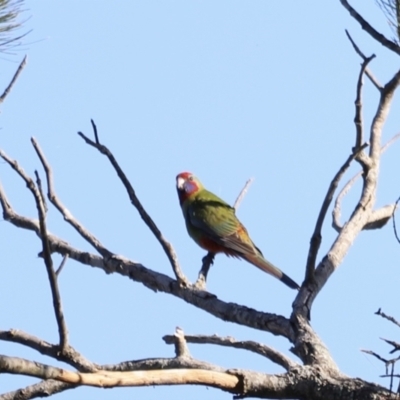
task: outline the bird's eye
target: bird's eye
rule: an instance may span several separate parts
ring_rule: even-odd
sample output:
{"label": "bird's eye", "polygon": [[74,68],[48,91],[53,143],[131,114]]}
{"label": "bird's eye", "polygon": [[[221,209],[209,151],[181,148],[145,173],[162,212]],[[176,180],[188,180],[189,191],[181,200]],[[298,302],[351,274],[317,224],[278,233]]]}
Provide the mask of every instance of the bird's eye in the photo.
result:
{"label": "bird's eye", "polygon": [[189,181],[193,181],[193,177],[191,174],[188,179]]}

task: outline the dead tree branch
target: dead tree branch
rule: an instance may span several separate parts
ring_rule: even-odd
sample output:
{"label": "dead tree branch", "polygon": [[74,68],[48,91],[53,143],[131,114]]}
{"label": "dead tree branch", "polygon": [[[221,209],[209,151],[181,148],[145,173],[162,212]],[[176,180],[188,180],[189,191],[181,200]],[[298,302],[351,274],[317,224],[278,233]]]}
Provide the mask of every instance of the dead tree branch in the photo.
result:
{"label": "dead tree branch", "polygon": [[[345,196],[349,191],[359,177],[362,176],[362,171],[359,171],[346,183],[339,193],[335,201],[334,208],[332,212],[332,227],[339,233],[342,228],[340,221],[341,213],[341,205],[342,201]],[[397,206],[397,202],[395,205],[391,205],[383,207],[384,211],[380,211],[380,214],[376,214],[376,218],[380,216],[382,224],[378,224],[375,228],[373,224],[371,229],[375,229],[379,228],[383,226],[388,222],[387,217],[386,211],[393,207],[393,214],[395,211]],[[397,140],[400,138],[400,132],[395,135],[382,146],[381,151],[381,155]],[[374,220],[373,215],[370,218],[370,222],[374,224],[376,220]],[[364,228],[364,229],[368,229],[368,222]],[[376,212],[374,210],[373,214]]]}
{"label": "dead tree branch", "polygon": [[54,345],[28,333],[18,330],[13,329],[6,331],[0,330],[0,340],[17,343],[35,350],[41,354],[45,355],[66,363],[80,371],[85,372],[92,372],[100,368],[100,366],[91,362],[78,352],[71,346],[67,345],[63,352],[60,352],[60,349],[58,345]]}
{"label": "dead tree branch", "polygon": [[[63,256],[68,254],[69,258],[83,264],[102,269],[108,274],[115,273],[128,277],[134,281],[139,282],[153,291],[159,291],[171,294],[182,299],[190,304],[202,309],[223,320],[233,322],[247,326],[251,326],[256,329],[265,330],[277,335],[281,335],[287,338],[293,338],[293,331],[288,319],[282,316],[273,314],[260,312],[234,303],[227,303],[219,299],[214,294],[191,287],[184,287],[166,275],[151,270],[138,263],[131,261],[121,256],[114,256],[106,258],[90,253],[81,251],[71,246],[66,242],[54,235],[48,234],[48,240],[52,252],[57,252]],[[40,235],[38,222],[18,214],[12,208],[1,186],[0,187],[0,203],[3,207],[3,218],[16,226],[33,231]]]}
{"label": "dead tree branch", "polygon": [[[372,73],[366,65],[365,72],[365,73],[370,80],[371,82],[379,91],[383,89],[382,85],[379,82]],[[365,61],[367,58],[354,41],[348,31],[349,30],[345,30],[345,32],[354,49],[359,56]]]}
{"label": "dead tree branch", "polygon": [[307,259],[306,270],[306,276],[305,278],[307,282],[312,282],[314,278],[314,273],[316,260],[321,243],[322,237],[321,233],[323,224],[328,210],[333,198],[335,192],[341,179],[349,167],[352,161],[357,157],[358,151],[362,151],[368,145],[363,144],[360,149],[351,153],[334,177],[331,182],[328,189],[322,204],[316,223],[310,242],[310,246]]}
{"label": "dead tree branch", "polygon": [[135,192],[130,182],[121,168],[110,150],[99,142],[97,128],[93,120],[91,120],[95,138],[94,142],[81,132],[78,133],[86,143],[93,147],[106,156],[115,170],[119,178],[123,184],[127,192],[131,202],[137,210],[142,219],[152,232],[155,237],[161,245],[171,265],[177,280],[183,285],[188,286],[189,282],[181,270],[176,252],[171,244],[162,234],[152,219],[146,211],[137,197]]}
{"label": "dead tree branch", "polygon": [[12,88],[16,82],[19,76],[26,65],[27,56],[25,56],[21,62],[15,73],[13,77],[1,96],[0,97],[0,104],[3,103],[6,98],[10,92]]}
{"label": "dead tree branch", "polygon": [[400,55],[400,47],[394,42],[388,39],[369,24],[353,7],[349,4],[347,0],[340,0],[341,4],[345,7],[350,14],[361,26],[368,34],[383,46],[397,54]]}
{"label": "dead tree branch", "polygon": [[[189,335],[185,334],[184,337],[187,343],[206,344],[211,344],[239,349],[247,350],[265,357],[284,368],[285,370],[289,370],[299,366],[298,364],[282,353],[268,346],[252,341],[239,341],[232,337],[223,337],[216,335],[208,336],[210,335]],[[162,338],[168,344],[174,344],[176,341],[176,337],[172,335],[167,335]]]}
{"label": "dead tree branch", "polygon": [[63,352],[66,348],[68,344],[68,334],[61,302],[61,298],[58,286],[56,274],[54,272],[46,226],[45,215],[45,207],[43,203],[43,198],[39,189],[35,185],[33,181],[17,163],[16,161],[9,158],[4,152],[0,150],[0,157],[4,159],[17,173],[24,181],[34,197],[39,217],[39,231],[42,242],[43,251],[42,252],[51,289],[53,302],[53,305],[58,327],[60,340],[60,351]]}

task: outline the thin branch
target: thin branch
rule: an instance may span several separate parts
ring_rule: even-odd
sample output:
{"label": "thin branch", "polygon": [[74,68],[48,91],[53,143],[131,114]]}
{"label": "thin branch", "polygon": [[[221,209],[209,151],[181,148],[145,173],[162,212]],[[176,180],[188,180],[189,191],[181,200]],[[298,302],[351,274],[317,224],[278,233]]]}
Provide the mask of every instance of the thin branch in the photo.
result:
{"label": "thin branch", "polygon": [[[365,69],[365,73],[368,77],[373,85],[380,91],[384,88],[383,87],[368,68],[367,66]],[[357,54],[365,61],[367,58],[364,54],[359,48],[349,33],[346,29],[345,32],[353,47]]]}
{"label": "thin branch", "polygon": [[382,357],[378,354],[370,350],[361,349],[361,352],[365,352],[363,353],[369,354],[373,356],[386,364],[388,361],[388,360]]}
{"label": "thin branch", "polygon": [[383,0],[376,0],[376,2],[383,13],[387,19],[388,24],[397,37],[395,39],[397,43],[399,43],[400,35],[400,4],[399,0],[391,0],[387,1]]}
{"label": "thin branch", "polygon": [[64,267],[69,256],[68,254],[65,254],[63,257],[62,261],[60,265],[56,271],[56,273],[55,271],[57,277],[58,277]]}
{"label": "thin branch", "polygon": [[[339,193],[335,201],[334,208],[332,212],[332,226],[338,233],[343,228],[340,222],[341,212],[341,203],[344,197],[349,191],[356,181],[362,174],[362,171],[357,172],[344,186]],[[382,146],[381,151],[382,155],[394,142],[400,138],[400,132],[395,135]],[[393,211],[396,209],[396,204]]]}
{"label": "thin branch", "polygon": [[[199,272],[197,280],[194,286],[199,289],[204,290],[206,289],[206,283],[209,270],[213,264],[216,253],[209,252],[202,258],[202,266]],[[253,182],[255,178],[249,178],[246,182],[235,201],[233,207],[237,210],[246,194],[250,186]]]}
{"label": "thin branch", "polygon": [[381,308],[379,308],[378,311],[375,312],[375,315],[378,315],[388,320],[399,327],[400,327],[400,322],[396,320],[396,319],[391,316],[388,315],[381,311]]}
{"label": "thin branch", "polygon": [[182,284],[186,286],[190,284],[181,270],[176,253],[171,243],[167,241],[152,219],[146,211],[137,197],[135,192],[130,182],[116,160],[110,150],[99,142],[97,128],[93,120],[91,120],[92,125],[95,137],[95,142],[90,139],[81,132],[77,134],[89,145],[97,149],[98,151],[106,156],[114,168],[118,176],[125,188],[132,203],[145,223],[161,245],[169,260],[177,280]]}
{"label": "thin branch", "polygon": [[20,64],[13,77],[9,84],[0,97],[0,104],[3,103],[7,96],[10,92],[26,64],[27,56],[25,56]]}
{"label": "thin branch", "polygon": [[[360,71],[357,83],[356,97],[355,102],[355,116],[354,121],[356,128],[356,140],[355,149],[359,149],[363,142],[363,132],[362,109],[362,96],[363,76],[368,64],[375,56],[374,54],[369,57],[363,60]],[[366,162],[359,156],[366,155],[362,152],[360,152],[357,157],[357,158],[361,163],[364,168]]]}
{"label": "thin branch", "polygon": [[310,241],[310,246],[307,259],[306,272],[306,281],[310,282],[313,280],[316,261],[322,238],[321,233],[323,223],[335,192],[341,179],[358,153],[364,149],[368,144],[363,144],[360,148],[351,153],[335,175],[330,184],[321,207],[316,223],[313,234]]}
{"label": "thin branch", "polygon": [[255,178],[251,178],[247,180],[243,188],[236,199],[234,203],[233,208],[237,211],[242,201],[247,193],[249,188],[253,182]]}
{"label": "thin branch", "polygon": [[347,0],[340,0],[341,4],[347,9],[350,14],[361,26],[368,34],[382,45],[392,51],[399,55],[400,55],[400,47],[394,42],[388,39],[383,35],[377,31],[349,4]]}
{"label": "thin branch", "polygon": [[17,163],[16,161],[9,158],[4,152],[0,150],[0,157],[4,159],[18,174],[25,182],[28,188],[34,196],[39,217],[40,236],[42,241],[43,250],[42,252],[51,289],[53,302],[53,305],[58,327],[60,342],[60,349],[62,353],[68,344],[68,334],[62,307],[60,295],[56,276],[53,267],[49,243],[45,218],[45,209],[42,201],[42,197],[40,192],[35,185],[33,181]]}
{"label": "thin branch", "polygon": [[[287,318],[271,313],[260,312],[250,308],[230,302],[224,302],[212,293],[192,287],[185,287],[170,277],[147,268],[140,263],[136,263],[121,256],[114,256],[110,258],[104,258],[95,254],[85,252],[71,246],[66,242],[54,235],[48,234],[48,239],[51,251],[63,255],[68,254],[70,258],[82,264],[98,268],[108,274],[115,273],[128,277],[134,281],[142,284],[152,290],[170,294],[183,300],[223,320],[265,331],[285,337],[292,341],[295,335],[291,324]],[[3,207],[3,218],[15,226],[32,231],[38,234],[39,230],[38,222],[20,215],[14,211],[0,184],[0,202]]]}
{"label": "thin branch", "polygon": [[20,344],[35,350],[41,354],[45,355],[66,363],[83,372],[92,372],[99,369],[99,365],[91,362],[69,345],[67,345],[63,352],[60,352],[59,345],[54,345],[44,340],[25,332],[19,330],[11,329],[12,330],[4,331],[0,330],[0,340]]}
{"label": "thin branch", "polygon": [[0,400],[28,400],[39,397],[47,397],[67,390],[76,388],[76,385],[73,385],[53,380],[45,380],[38,383],[21,388],[14,391],[8,392],[0,395]]}
{"label": "thin branch", "polygon": [[384,341],[390,345],[394,347],[393,348],[389,353],[390,354],[392,354],[396,352],[396,351],[400,351],[400,343],[399,343],[395,341],[390,340],[382,338],[379,338]]}
{"label": "thin branch", "polygon": [[341,210],[341,203],[343,199],[349,191],[356,181],[362,174],[362,171],[360,171],[352,177],[345,185],[339,193],[335,201],[335,204],[332,213],[332,226],[338,233],[341,231],[342,227],[341,222],[340,224]]}
{"label": "thin branch", "polygon": [[176,357],[190,357],[190,353],[186,342],[185,335],[182,329],[178,327],[177,327],[173,336],[175,340],[174,339]]}
{"label": "thin branch", "polygon": [[53,174],[50,165],[46,159],[44,154],[35,138],[32,137],[31,140],[33,146],[40,160],[45,171],[46,175],[48,190],[48,198],[50,201],[62,215],[65,221],[67,222],[88,242],[104,257],[109,257],[113,254],[106,249],[96,237],[92,234],[78,221],[74,217],[70,211],[65,207],[57,196],[54,189],[53,178]]}
{"label": "thin branch", "polygon": [[[299,366],[298,364],[282,353],[270,347],[254,341],[239,341],[232,337],[223,337],[216,335],[208,336],[210,335],[190,335],[184,334],[186,342],[200,344],[211,344],[245,350],[258,354],[268,359],[284,368],[287,371]],[[162,338],[168,344],[172,344],[176,343],[176,338],[172,335],[167,335]]]}
{"label": "thin branch", "polygon": [[395,212],[400,201],[400,197],[396,200],[395,207],[394,207],[392,216],[393,218],[393,227],[396,239],[400,244],[400,238],[397,231],[395,216]]}

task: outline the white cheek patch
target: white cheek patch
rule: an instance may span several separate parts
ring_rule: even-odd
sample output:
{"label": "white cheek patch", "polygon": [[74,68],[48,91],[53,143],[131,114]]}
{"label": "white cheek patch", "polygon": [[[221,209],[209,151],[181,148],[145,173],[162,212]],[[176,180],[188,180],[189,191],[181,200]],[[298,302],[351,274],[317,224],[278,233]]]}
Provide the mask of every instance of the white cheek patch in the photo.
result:
{"label": "white cheek patch", "polygon": [[181,177],[178,177],[177,180],[177,188],[181,190],[185,189],[185,179]]}

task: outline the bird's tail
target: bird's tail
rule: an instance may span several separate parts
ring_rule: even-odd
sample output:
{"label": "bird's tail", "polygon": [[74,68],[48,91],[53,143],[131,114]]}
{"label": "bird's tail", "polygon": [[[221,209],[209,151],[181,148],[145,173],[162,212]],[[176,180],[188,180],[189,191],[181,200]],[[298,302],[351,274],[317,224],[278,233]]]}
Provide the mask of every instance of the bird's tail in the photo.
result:
{"label": "bird's tail", "polygon": [[241,258],[242,257],[247,261],[265,272],[275,277],[284,283],[291,288],[299,290],[299,285],[283,272],[268,261],[261,255],[255,254],[241,254]]}

